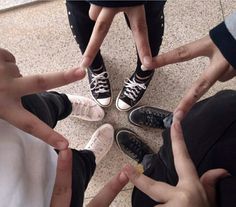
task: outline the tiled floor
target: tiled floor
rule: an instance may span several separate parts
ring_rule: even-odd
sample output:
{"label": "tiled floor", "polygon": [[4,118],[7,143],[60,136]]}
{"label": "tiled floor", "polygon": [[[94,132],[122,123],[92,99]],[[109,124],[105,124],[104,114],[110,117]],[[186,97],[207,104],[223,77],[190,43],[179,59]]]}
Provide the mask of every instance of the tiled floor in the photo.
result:
{"label": "tiled floor", "polygon": [[35,2],[39,0],[0,0],[0,10],[7,10],[18,7],[22,6],[26,6],[27,5]]}
{"label": "tiled floor", "polygon": [[[54,71],[66,70],[67,68],[76,67],[81,57],[78,47],[71,33],[67,18],[65,6],[62,1],[52,1],[50,2],[43,2],[26,7],[0,13],[0,46],[9,50],[15,55],[19,67],[24,75]],[[225,15],[230,14],[236,7],[236,0],[183,0],[179,1],[169,0],[165,9],[166,19],[164,40],[161,52],[170,50],[170,49],[202,37],[207,34],[209,30],[218,23],[222,21]],[[154,78],[148,90],[140,104],[146,104],[161,107],[172,111],[186,90],[204,69],[208,62],[206,58],[200,58],[188,62],[164,67],[157,70]],[[119,15],[115,20],[109,33],[102,47],[103,55],[111,77],[112,88],[116,97],[121,87],[125,78],[130,76],[135,67],[135,50],[130,32],[127,27],[124,20],[123,15]],[[160,130],[141,129],[130,125],[127,120],[127,114],[117,111],[114,104],[106,110],[106,117],[102,122],[92,123],[78,120],[74,118],[69,118],[59,123],[56,129],[71,140],[71,146],[82,149],[94,131],[103,123],[110,123],[116,128],[127,126],[136,131],[139,135],[157,151],[162,143],[161,134]],[[96,172],[90,184],[86,193],[86,201],[87,203],[106,182],[108,178],[115,174],[120,168],[124,164],[131,161],[120,152],[115,143],[108,155],[97,168]],[[84,95],[90,97],[87,78],[79,82],[63,87],[57,90],[67,93]],[[133,186],[129,185],[119,195],[111,206],[123,207],[130,206],[130,193]],[[217,83],[204,97],[208,96],[222,89],[229,88],[236,89],[236,80],[232,80],[226,83]]]}

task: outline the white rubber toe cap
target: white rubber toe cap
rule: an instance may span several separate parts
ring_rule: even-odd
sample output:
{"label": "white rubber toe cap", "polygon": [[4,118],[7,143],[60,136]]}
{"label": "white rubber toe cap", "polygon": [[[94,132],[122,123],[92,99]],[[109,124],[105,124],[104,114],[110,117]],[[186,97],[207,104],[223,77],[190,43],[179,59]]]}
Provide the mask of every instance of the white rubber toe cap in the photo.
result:
{"label": "white rubber toe cap", "polygon": [[117,109],[122,111],[123,109],[125,111],[130,109],[132,107],[123,101],[119,99],[116,104],[117,105]]}
{"label": "white rubber toe cap", "polygon": [[98,99],[97,100],[97,101],[100,105],[101,106],[105,107],[110,105],[111,103],[111,97],[108,98]]}

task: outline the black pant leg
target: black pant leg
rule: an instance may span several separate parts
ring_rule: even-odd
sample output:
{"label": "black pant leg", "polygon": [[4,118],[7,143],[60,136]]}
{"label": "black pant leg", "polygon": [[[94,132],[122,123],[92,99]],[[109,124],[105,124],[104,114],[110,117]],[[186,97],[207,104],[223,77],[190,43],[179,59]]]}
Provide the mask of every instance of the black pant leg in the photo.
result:
{"label": "black pant leg", "polygon": [[[147,1],[145,4],[146,19],[148,31],[149,45],[150,43],[151,52],[153,57],[157,55],[158,55],[162,41],[162,37],[164,33],[164,6],[166,2],[167,1],[157,1],[153,0],[155,1]],[[141,62],[137,52],[137,68],[140,68],[141,66]],[[128,19],[126,15],[125,14],[126,21],[130,29],[130,24]]]}
{"label": "black pant leg", "polygon": [[[48,125],[53,128],[56,124],[58,120],[64,119],[66,117],[71,113],[72,107],[71,103],[68,98],[65,94],[60,94],[56,92],[42,92],[44,93],[33,94],[22,97],[22,103],[23,107],[32,113]],[[79,151],[72,149],[73,156],[72,175],[72,192],[71,207],[79,207],[83,205],[84,193],[91,178],[94,173],[96,166],[95,161],[95,157],[92,151],[84,150]]]}
{"label": "black pant leg", "polygon": [[[199,102],[194,106],[182,123],[182,126],[186,144],[190,155],[195,165],[199,175],[200,176],[209,169],[219,167],[225,168],[228,170],[234,175],[236,174],[236,167],[234,164],[236,141],[236,91],[229,90],[225,91],[221,91],[214,96]],[[153,156],[151,161],[152,163],[151,167],[145,171],[146,175],[154,179],[168,183],[172,185],[176,185],[178,181],[178,178],[175,170],[172,151],[170,135],[170,129],[168,129],[163,132],[163,137],[164,143],[157,155]],[[133,206],[143,206],[139,203],[145,203],[145,206],[153,206],[158,204],[140,191],[135,188],[133,194]],[[140,202],[136,202],[137,199]]]}
{"label": "black pant leg", "polygon": [[[145,169],[144,174],[145,175],[152,178],[152,179],[164,182],[166,182],[169,180],[168,175],[167,169],[166,167],[160,158],[160,156],[157,152],[157,154],[149,155],[145,161],[145,156],[144,159],[144,163],[149,163],[149,168]],[[132,200],[131,198],[132,206],[133,207],[152,207],[158,204],[157,202],[151,199],[151,198],[135,187],[134,188],[132,194]]]}
{"label": "black pant leg", "polygon": [[24,96],[21,99],[23,107],[32,113],[48,125],[53,128],[56,126],[57,121],[58,121],[65,118],[66,117],[71,113],[72,107],[71,103],[65,94],[60,94],[56,92],[45,92],[41,93]]}
{"label": "black pant leg", "polygon": [[96,167],[94,154],[92,151],[84,150],[78,151],[73,149],[72,151],[73,155],[73,159],[72,178],[72,192],[71,207],[82,207],[83,205],[84,197],[84,193],[92,176],[93,176]]}
{"label": "black pant leg", "polygon": [[[185,140],[189,153],[197,169],[200,177],[204,170],[200,170],[200,167],[205,160],[206,157],[212,148],[216,147],[221,141],[227,138],[226,134],[230,132],[230,135],[232,132],[231,127],[236,120],[236,91],[230,90],[227,90],[219,92],[213,96],[197,103],[182,122],[182,126]],[[160,156],[171,174],[171,182],[174,186],[177,182],[177,176],[174,167],[172,151],[170,137],[170,129],[166,129],[163,133],[164,144],[160,151]]]}
{"label": "black pant leg", "polygon": [[[67,0],[66,4],[70,26],[73,34],[76,41],[79,45],[82,54],[84,53],[86,49],[90,39],[95,23],[95,22],[90,19],[89,16],[89,12],[90,4],[84,0],[77,1],[73,1]],[[101,57],[100,51],[99,51],[94,60],[91,66],[93,68],[97,68],[101,66],[103,62],[102,55]]]}

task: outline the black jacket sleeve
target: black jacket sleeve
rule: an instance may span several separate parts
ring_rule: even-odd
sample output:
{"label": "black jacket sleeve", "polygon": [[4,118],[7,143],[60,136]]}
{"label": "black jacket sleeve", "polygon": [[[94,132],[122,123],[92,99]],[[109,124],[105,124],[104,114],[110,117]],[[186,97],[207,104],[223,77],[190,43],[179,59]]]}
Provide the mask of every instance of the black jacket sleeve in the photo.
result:
{"label": "black jacket sleeve", "polygon": [[236,69],[236,12],[234,12],[234,13],[225,19],[226,20],[214,28],[210,31],[210,36],[213,41],[215,44],[219,49],[223,55],[232,66]]}

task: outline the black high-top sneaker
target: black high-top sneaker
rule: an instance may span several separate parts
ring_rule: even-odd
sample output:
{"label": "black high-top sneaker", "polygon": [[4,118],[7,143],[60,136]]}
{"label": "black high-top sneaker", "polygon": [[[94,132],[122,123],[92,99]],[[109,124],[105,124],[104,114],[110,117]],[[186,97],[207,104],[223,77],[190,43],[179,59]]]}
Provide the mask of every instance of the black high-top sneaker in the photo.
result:
{"label": "black high-top sneaker", "polygon": [[90,87],[91,92],[92,96],[96,102],[96,103],[102,107],[107,107],[111,105],[112,101],[112,92],[110,87],[109,76],[108,72],[107,72],[104,64],[99,68],[90,70],[92,69],[88,68],[88,75]]}
{"label": "black high-top sneaker", "polygon": [[130,79],[126,79],[124,83],[124,87],[123,88],[120,92],[116,100],[116,106],[118,110],[123,111],[127,111],[134,107],[134,106],[138,104],[145,92],[153,76],[154,72],[154,70],[146,79],[137,81],[135,77],[136,76],[136,72],[132,75]]}
{"label": "black high-top sneaker", "polygon": [[129,113],[128,118],[131,123],[137,126],[142,127],[147,127],[158,128],[162,129],[166,128],[166,123],[165,125],[164,120],[172,114],[171,112],[161,109],[155,107],[145,106],[141,106],[134,109]]}

